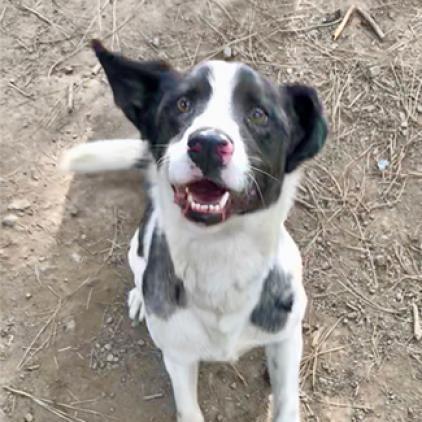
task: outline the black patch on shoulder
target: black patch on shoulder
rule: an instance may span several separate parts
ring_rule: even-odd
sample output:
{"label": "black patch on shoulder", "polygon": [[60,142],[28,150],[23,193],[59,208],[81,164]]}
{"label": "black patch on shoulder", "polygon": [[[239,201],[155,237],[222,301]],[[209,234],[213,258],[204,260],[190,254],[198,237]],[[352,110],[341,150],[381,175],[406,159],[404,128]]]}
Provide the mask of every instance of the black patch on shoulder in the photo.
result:
{"label": "black patch on shoulder", "polygon": [[277,269],[272,269],[265,280],[262,289],[260,299],[253,311],[250,318],[251,322],[255,325],[270,333],[274,333],[281,330],[286,323],[293,306],[293,295],[291,289],[291,275],[281,272]]}
{"label": "black patch on shoulder", "polygon": [[147,312],[154,314],[162,318],[166,319],[174,313],[177,308],[186,306],[186,293],[184,288],[183,281],[176,276],[167,241],[164,234],[158,233],[157,229],[153,232],[147,265],[143,277],[143,296]]}
{"label": "black patch on shoulder", "polygon": [[138,256],[143,257],[144,255],[144,239],[145,235],[146,227],[149,221],[153,211],[153,207],[151,199],[150,199],[148,195],[146,198],[146,202],[143,216],[142,217],[139,228],[138,237],[138,248],[137,252]]}

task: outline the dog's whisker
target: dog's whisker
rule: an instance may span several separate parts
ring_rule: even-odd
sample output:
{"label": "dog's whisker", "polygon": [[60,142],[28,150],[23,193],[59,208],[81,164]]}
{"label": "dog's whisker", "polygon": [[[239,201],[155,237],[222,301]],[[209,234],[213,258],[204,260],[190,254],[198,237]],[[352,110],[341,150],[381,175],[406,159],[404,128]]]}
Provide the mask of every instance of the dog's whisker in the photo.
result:
{"label": "dog's whisker", "polygon": [[261,200],[262,204],[264,207],[266,206],[265,201],[263,196],[262,191],[259,185],[259,184],[252,174],[248,173],[247,176],[253,183],[256,186],[257,192]]}
{"label": "dog's whisker", "polygon": [[281,183],[281,180],[274,176],[268,173],[263,170],[251,165],[250,167],[257,172],[258,172],[276,181]]}
{"label": "dog's whisker", "polygon": [[162,164],[169,163],[170,161],[170,157],[167,156],[165,155],[163,156],[159,159],[157,161],[157,166],[161,166]]}

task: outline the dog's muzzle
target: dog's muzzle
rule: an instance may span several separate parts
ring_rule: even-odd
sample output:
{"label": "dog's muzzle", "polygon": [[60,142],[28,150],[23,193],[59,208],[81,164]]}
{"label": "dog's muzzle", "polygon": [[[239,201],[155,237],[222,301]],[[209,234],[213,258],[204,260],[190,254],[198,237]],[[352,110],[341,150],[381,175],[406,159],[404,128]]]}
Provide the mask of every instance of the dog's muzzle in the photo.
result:
{"label": "dog's muzzle", "polygon": [[223,132],[216,129],[206,128],[202,128],[192,133],[188,139],[188,154],[193,163],[202,171],[203,175],[209,177],[216,176],[216,173],[228,164],[233,154],[234,148],[233,141]]}

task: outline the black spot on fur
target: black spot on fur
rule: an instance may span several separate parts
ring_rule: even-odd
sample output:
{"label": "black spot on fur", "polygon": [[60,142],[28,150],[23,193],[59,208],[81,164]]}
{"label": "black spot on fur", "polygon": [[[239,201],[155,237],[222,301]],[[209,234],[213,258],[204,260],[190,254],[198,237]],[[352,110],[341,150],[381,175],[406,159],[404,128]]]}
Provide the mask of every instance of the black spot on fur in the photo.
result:
{"label": "black spot on fur", "polygon": [[[279,197],[282,189],[284,174],[292,171],[303,161],[312,157],[323,147],[327,133],[327,127],[323,114],[322,106],[314,89],[303,85],[287,85],[280,87],[244,65],[237,74],[237,84],[234,90],[232,101],[236,120],[238,124],[251,162],[253,179],[259,187],[256,197],[252,200],[247,208],[246,213],[272,205]],[[268,118],[267,123],[262,125],[253,124],[248,117],[255,107],[263,109]]]}
{"label": "black spot on fur", "polygon": [[186,306],[186,295],[183,283],[176,275],[165,236],[156,229],[153,235],[150,248],[147,265],[143,277],[143,296],[147,312],[158,316],[165,319],[171,316],[177,308]]}
{"label": "black spot on fur", "polygon": [[282,273],[277,269],[272,269],[264,282],[259,302],[254,309],[251,315],[250,319],[253,324],[268,332],[273,333],[280,331],[286,323],[293,306],[293,295],[291,291],[291,275]]}
{"label": "black spot on fur", "polygon": [[[139,130],[142,138],[149,141],[153,156],[159,162],[166,151],[166,147],[171,140],[177,140],[178,135],[182,134],[195,117],[202,112],[211,94],[211,87],[208,80],[209,71],[205,66],[188,75],[184,75],[171,68],[167,63],[160,61],[134,61],[109,51],[95,43],[93,47],[100,62],[104,69],[112,89],[116,105],[121,108],[125,115]],[[192,106],[188,113],[182,113],[178,110],[177,103],[181,97],[186,97]],[[141,168],[144,163],[140,163]]]}
{"label": "black spot on fur", "polygon": [[151,216],[153,211],[153,207],[151,199],[147,196],[146,195],[146,200],[144,212],[143,216],[140,223],[138,235],[138,248],[137,252],[138,256],[143,257],[144,255],[144,239],[145,235],[146,227]]}
{"label": "black spot on fur", "polygon": [[320,151],[324,144],[327,136],[328,131],[327,124],[323,116],[322,105],[314,88],[298,84],[286,85],[282,87],[282,98],[284,106],[291,123],[291,133],[286,162],[286,172],[290,172],[294,170],[304,161],[313,157]]}

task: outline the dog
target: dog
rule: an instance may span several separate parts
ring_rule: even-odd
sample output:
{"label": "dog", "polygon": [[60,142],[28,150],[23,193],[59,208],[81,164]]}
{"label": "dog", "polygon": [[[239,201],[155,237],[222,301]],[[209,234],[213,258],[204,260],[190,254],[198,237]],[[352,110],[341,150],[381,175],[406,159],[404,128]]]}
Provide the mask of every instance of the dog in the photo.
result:
{"label": "dog", "polygon": [[245,352],[258,346],[265,347],[273,398],[272,421],[277,422],[300,422],[299,369],[302,352],[301,325],[307,302],[302,282],[302,263],[298,248],[284,226],[300,179],[301,165],[320,151],[325,142],[328,130],[323,108],[314,88],[300,84],[277,85],[246,65],[237,62],[209,61],[201,63],[186,73],[181,73],[162,61],[135,61],[107,50],[100,42],[95,40],[92,47],[107,76],[116,104],[139,131],[142,140],[115,140],[92,142],[69,150],[61,166],[69,171],[84,172],[145,168],[148,182],[148,200],[140,226],[131,240],[128,260],[136,282],[128,297],[129,315],[131,319],[145,320],[152,339],[160,350],[173,387],[178,422],[204,422],[196,392],[199,361],[234,361]]}

